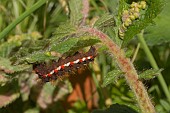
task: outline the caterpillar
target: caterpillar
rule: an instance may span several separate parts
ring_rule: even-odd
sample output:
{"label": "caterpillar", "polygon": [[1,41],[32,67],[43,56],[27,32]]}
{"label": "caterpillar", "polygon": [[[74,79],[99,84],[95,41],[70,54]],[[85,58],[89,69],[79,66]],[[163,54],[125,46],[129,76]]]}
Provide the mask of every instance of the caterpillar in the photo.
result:
{"label": "caterpillar", "polygon": [[96,50],[92,45],[88,52],[84,53],[82,53],[76,52],[73,56],[67,57],[64,59],[61,58],[57,61],[59,62],[53,61],[49,66],[45,63],[35,64],[33,65],[33,69],[40,79],[44,82],[49,82],[55,80],[57,80],[57,78],[60,78],[67,74],[75,72],[76,70],[83,67],[93,61],[96,56],[97,56]]}

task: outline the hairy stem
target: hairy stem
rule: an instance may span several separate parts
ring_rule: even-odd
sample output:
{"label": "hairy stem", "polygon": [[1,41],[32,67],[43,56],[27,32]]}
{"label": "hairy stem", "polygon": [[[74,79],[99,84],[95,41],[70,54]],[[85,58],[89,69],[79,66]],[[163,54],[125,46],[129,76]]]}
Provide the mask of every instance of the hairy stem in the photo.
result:
{"label": "hairy stem", "polygon": [[46,3],[47,0],[40,0],[31,7],[27,10],[15,20],[3,30],[0,34],[0,40],[4,38],[5,38],[6,35],[18,24],[22,21],[33,12],[45,3]]}
{"label": "hairy stem", "polygon": [[103,43],[107,46],[110,52],[114,55],[115,59],[117,62],[121,70],[125,73],[125,77],[131,89],[134,93],[136,97],[137,102],[139,106],[141,109],[142,113],[156,113],[155,109],[150,100],[146,90],[142,82],[138,79],[138,75],[132,63],[129,58],[126,58],[125,53],[121,48],[112,41],[107,35],[100,31],[96,29],[92,28],[83,28],[83,31],[87,32],[93,35],[98,36]]}
{"label": "hairy stem", "polygon": [[88,0],[84,0],[82,1],[83,5],[82,14],[83,16],[81,25],[85,25],[86,18],[88,17],[89,9],[89,1]]}
{"label": "hairy stem", "polygon": [[[145,52],[150,62],[150,63],[153,68],[158,70],[159,68],[150,50],[149,49],[149,48],[146,43],[143,36],[143,30],[139,35],[138,33],[138,38],[143,48],[143,49]],[[170,94],[168,88],[164,79],[161,73],[158,74],[161,76],[158,76],[158,79],[166,96],[169,102],[170,102]]]}

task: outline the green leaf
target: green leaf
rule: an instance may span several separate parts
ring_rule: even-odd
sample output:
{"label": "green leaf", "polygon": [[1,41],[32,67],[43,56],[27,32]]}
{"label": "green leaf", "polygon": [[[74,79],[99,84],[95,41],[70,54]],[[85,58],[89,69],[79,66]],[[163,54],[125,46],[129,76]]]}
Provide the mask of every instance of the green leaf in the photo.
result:
{"label": "green leaf", "polygon": [[170,6],[170,1],[168,0],[166,0],[165,4],[166,2],[166,4],[163,10],[159,16],[154,20],[156,24],[152,26],[146,27],[148,28],[144,31],[146,32],[144,35],[146,41],[149,46],[159,45],[167,43],[170,43],[170,21],[169,23],[170,17],[170,12],[169,14]]}
{"label": "green leaf", "polygon": [[128,57],[128,58],[132,57],[133,53],[134,55],[134,50],[130,48],[126,51],[125,55],[126,53],[126,57]]}
{"label": "green leaf", "polygon": [[12,50],[14,48],[18,46],[20,46],[20,42],[5,42],[1,44],[0,47],[0,57],[8,57]]}
{"label": "green leaf", "polygon": [[105,14],[95,22],[94,26],[101,30],[105,29],[106,28],[111,27],[115,25],[115,23],[113,15],[110,15],[106,13],[107,14]]}
{"label": "green leaf", "polygon": [[18,83],[20,87],[20,92],[22,100],[23,102],[24,100],[24,102],[29,100],[30,92],[31,94],[31,88],[34,87],[32,86],[36,84],[34,83],[38,81],[35,81],[35,77],[36,79],[35,73],[24,72],[24,73],[19,74],[18,79]]}
{"label": "green leaf", "polygon": [[68,38],[76,33],[76,28],[71,24],[67,22],[66,24],[63,24],[58,27],[55,31],[52,38],[51,37],[51,42],[54,43],[59,43],[61,41],[68,39]]}
{"label": "green leaf", "polygon": [[62,41],[62,42],[59,43],[55,42],[49,42],[51,43],[48,48],[49,48],[47,52],[47,50],[42,50],[35,52],[32,53],[27,55],[27,56],[21,58],[19,62],[25,61],[25,60],[29,62],[30,63],[39,62],[47,60],[50,60],[57,59],[57,57],[51,56],[50,51],[55,51],[61,54],[63,54],[69,52],[74,52],[81,48],[93,45],[96,43],[100,42],[100,41],[97,37],[89,35],[81,35],[83,36],[76,37],[72,37]]}
{"label": "green leaf", "polygon": [[18,65],[14,66],[16,65],[11,65],[11,61],[10,60],[6,58],[0,57],[0,70],[2,70],[6,73],[13,74],[11,73],[22,71],[29,68],[31,67],[28,65]]}
{"label": "green leaf", "polygon": [[[30,34],[27,34],[16,35],[9,37],[9,39],[5,42],[3,42],[0,46],[0,57],[10,57],[14,58],[17,53],[17,55],[19,55],[20,49],[19,50],[16,54],[16,49],[17,50],[20,46],[23,50],[25,47],[28,51],[28,48],[33,47],[36,45],[39,46],[41,45],[39,44],[44,44],[43,46],[45,45],[44,43],[40,42],[42,43],[39,43],[39,41],[34,42],[38,39],[42,37],[41,36],[38,32],[34,32]],[[48,41],[43,41],[46,42]],[[31,40],[32,39],[34,40]]]}
{"label": "green leaf", "polygon": [[71,0],[69,1],[70,11],[70,20],[72,25],[79,25],[80,23],[81,18],[82,20],[82,12],[81,14],[82,8],[82,0]]}
{"label": "green leaf", "polygon": [[4,74],[6,73],[0,72],[0,85],[1,87],[5,85],[9,80],[9,79],[8,75]]}
{"label": "green leaf", "polygon": [[79,100],[75,102],[72,108],[72,109],[69,110],[68,113],[79,113],[83,111],[83,113],[89,113],[87,109],[87,106],[85,102],[80,100]]}
{"label": "green leaf", "polygon": [[56,86],[51,85],[51,83],[49,82],[47,83],[43,86],[43,89],[42,89],[40,94],[37,100],[38,103],[40,107],[45,107],[45,109],[48,104],[52,104],[53,100],[52,101],[53,97],[53,94],[55,90]]}
{"label": "green leaf", "polygon": [[0,70],[2,70],[6,73],[14,73],[13,66],[11,66],[11,63],[9,59],[0,57]]}
{"label": "green leaf", "polygon": [[29,65],[21,64],[23,65],[19,65],[13,66],[14,73],[15,72],[20,72],[30,68],[32,67]]}
{"label": "green leaf", "polygon": [[141,17],[137,20],[132,23],[132,25],[130,25],[125,33],[124,41],[123,42],[123,46],[127,45],[130,40],[137,34],[141,32],[141,30],[142,30],[148,26],[149,24],[153,23],[153,19],[161,12],[164,4],[163,3],[161,0],[148,0],[146,1],[148,6],[147,10],[146,10],[144,15],[141,15],[144,17]]}
{"label": "green leaf", "polygon": [[118,11],[118,17],[121,21],[122,15],[123,10],[128,9],[129,5],[125,2],[128,0],[119,0],[118,6],[119,4],[118,8],[119,6]]}
{"label": "green leaf", "polygon": [[100,42],[100,40],[95,36],[88,35],[85,35],[81,36],[77,39],[79,39],[77,43],[70,49],[72,53],[73,52],[74,52],[81,48],[88,47],[86,46],[91,46],[95,44]]}
{"label": "green leaf", "polygon": [[49,40],[48,39],[44,39],[42,40],[35,40],[37,41],[31,40],[33,41],[29,40],[28,40],[22,43],[22,47],[12,56],[12,60],[17,62],[14,63],[22,63],[20,62],[25,61],[25,57],[26,58],[32,54],[34,54],[36,50],[37,51],[43,52],[47,51],[43,49],[46,49],[46,45],[47,47],[49,43]]}
{"label": "green leaf", "polygon": [[124,105],[114,104],[112,105],[108,108],[104,110],[95,110],[91,113],[138,113],[136,111],[129,107]]}
{"label": "green leaf", "polygon": [[[55,89],[55,85],[54,87],[51,83],[46,83],[43,87],[42,94],[43,92],[45,97],[46,96],[47,101],[48,99],[49,94],[51,96],[53,93]],[[48,92],[48,93],[47,94],[47,92]]]}
{"label": "green leaf", "polygon": [[73,37],[66,40],[58,44],[55,44],[55,43],[51,45],[50,45],[49,49],[50,48],[49,50],[51,51],[55,51],[60,53],[62,54],[68,52],[74,52],[81,48],[93,45],[96,43],[100,42],[100,41],[97,37],[89,35],[83,35],[75,38]]}
{"label": "green leaf", "polygon": [[67,24],[60,25],[56,30],[53,37],[51,38],[49,47],[49,51],[56,51],[62,54],[68,51],[70,51],[68,50],[78,42],[78,38],[73,38],[76,32],[76,28],[72,25],[69,23],[65,23]]}
{"label": "green leaf", "polygon": [[80,38],[69,38],[69,39],[62,42],[58,44],[55,44],[55,43],[51,45],[50,46],[49,48],[51,48],[48,50],[52,51],[56,51],[62,54],[69,51],[71,47],[72,48],[75,44],[76,45],[79,39]]}
{"label": "green leaf", "polygon": [[166,109],[166,111],[170,111],[170,103],[167,101],[161,99],[160,102],[164,109]]}
{"label": "green leaf", "polygon": [[27,55],[27,56],[20,59],[19,62],[25,61],[25,60],[30,63],[41,62],[42,61],[49,60],[58,59],[54,56],[50,56],[52,55],[47,51],[37,51],[39,52],[35,52],[31,54]]}
{"label": "green leaf", "polygon": [[139,79],[143,79],[147,80],[152,79],[157,75],[161,74],[159,73],[164,69],[155,70],[157,69],[150,69],[143,72],[144,73],[139,74]]}
{"label": "green leaf", "polygon": [[119,78],[121,74],[122,74],[124,73],[120,70],[115,70],[108,72],[109,73],[105,76],[104,77],[104,81],[102,85],[102,87],[106,87],[107,85],[112,83],[116,81],[114,80],[117,80],[118,76]]}

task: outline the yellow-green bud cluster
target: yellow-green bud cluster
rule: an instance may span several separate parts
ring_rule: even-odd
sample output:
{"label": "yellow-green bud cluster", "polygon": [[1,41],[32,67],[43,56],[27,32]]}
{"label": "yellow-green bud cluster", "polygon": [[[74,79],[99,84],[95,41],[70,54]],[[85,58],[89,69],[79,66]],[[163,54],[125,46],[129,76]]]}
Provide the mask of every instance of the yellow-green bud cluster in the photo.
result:
{"label": "yellow-green bud cluster", "polygon": [[139,18],[140,16],[140,11],[141,9],[145,9],[146,7],[146,2],[145,1],[142,1],[138,2],[132,2],[131,6],[130,4],[130,9],[128,10],[124,10],[122,14],[122,22],[123,22],[120,28],[119,29],[119,35],[121,39],[122,37],[122,40],[124,36],[124,32],[128,29],[126,28],[131,25],[134,20]]}

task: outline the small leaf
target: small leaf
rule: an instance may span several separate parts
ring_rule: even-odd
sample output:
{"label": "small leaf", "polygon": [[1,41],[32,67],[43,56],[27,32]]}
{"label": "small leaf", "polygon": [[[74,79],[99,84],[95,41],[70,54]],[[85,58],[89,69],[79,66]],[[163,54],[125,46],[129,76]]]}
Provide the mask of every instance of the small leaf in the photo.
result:
{"label": "small leaf", "polygon": [[91,46],[95,44],[100,42],[100,41],[97,37],[89,35],[87,35],[83,36],[85,35],[81,36],[77,39],[80,39],[78,41],[70,50],[74,52],[81,48],[88,47],[86,46]]}
{"label": "small leaf", "polygon": [[54,43],[60,43],[58,42],[64,40],[68,38],[76,33],[76,28],[72,25],[69,23],[65,23],[67,24],[63,24],[58,27],[55,31],[52,38],[51,37],[51,42]]}
{"label": "small leaf", "polygon": [[115,23],[113,15],[105,14],[95,22],[94,26],[97,27],[97,28],[102,30],[102,29],[114,26],[115,24]]}
{"label": "small leaf", "polygon": [[72,109],[69,110],[68,113],[81,113],[79,112],[83,111],[83,113],[89,113],[87,109],[87,106],[85,102],[80,100],[79,100],[75,102],[72,108]]}
{"label": "small leaf", "polygon": [[126,57],[130,58],[134,53],[134,50],[130,48],[126,51],[125,55],[126,53]]}
{"label": "small leaf", "polygon": [[41,51],[37,51],[39,52],[35,52],[26,56],[26,57],[21,58],[19,62],[24,61],[26,60],[27,62],[32,63],[39,62],[47,60],[50,60],[57,59],[57,58],[48,54],[50,52]]}
{"label": "small leaf", "polygon": [[80,0],[71,0],[69,1],[70,11],[70,20],[73,26],[74,25],[79,25],[80,23],[81,18],[82,20],[82,12],[81,14],[82,8],[82,1]]}
{"label": "small leaf", "polygon": [[50,45],[49,49],[50,48],[49,50],[52,51],[56,51],[62,54],[69,51],[71,47],[72,48],[75,44],[76,45],[79,39],[77,38],[69,38],[69,39],[62,42],[58,44],[54,44]]}
{"label": "small leaf", "polygon": [[157,75],[161,74],[159,73],[164,69],[155,70],[157,69],[150,69],[143,72],[144,73],[139,74],[139,79],[143,79],[147,80],[152,79]]}
{"label": "small leaf", "polygon": [[5,73],[12,74],[12,73],[22,71],[29,68],[31,67],[28,65],[18,65],[14,66],[16,65],[11,65],[11,61],[9,59],[0,57],[0,70],[4,71]]}
{"label": "small leaf", "polygon": [[114,104],[112,105],[108,108],[104,110],[95,110],[91,113],[138,113],[136,111],[129,107],[124,105]]}
{"label": "small leaf", "polygon": [[29,65],[22,64],[24,65],[19,65],[13,66],[14,73],[15,72],[20,72],[30,68],[32,67]]}
{"label": "small leaf", "polygon": [[0,86],[4,86],[9,80],[7,76],[9,75],[4,74],[6,73],[0,72]]}
{"label": "small leaf", "polygon": [[2,70],[6,73],[14,73],[13,66],[12,68],[11,63],[9,59],[0,57],[0,70]]}
{"label": "small leaf", "polygon": [[23,65],[25,64],[21,65],[11,65],[11,61],[9,59],[0,57],[0,70],[4,71],[6,73],[12,74],[12,73],[26,70],[27,69],[31,67],[28,65]]}
{"label": "small leaf", "polygon": [[105,76],[104,77],[104,81],[102,85],[102,87],[106,87],[107,85],[113,83],[122,73],[123,75],[123,72],[119,70],[115,70],[108,72],[109,73]]}

